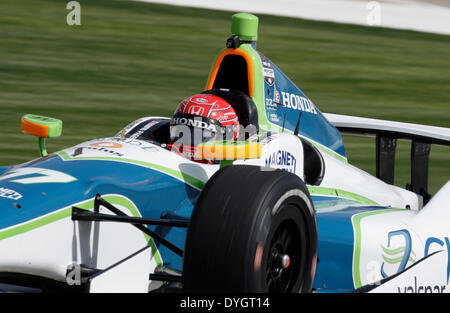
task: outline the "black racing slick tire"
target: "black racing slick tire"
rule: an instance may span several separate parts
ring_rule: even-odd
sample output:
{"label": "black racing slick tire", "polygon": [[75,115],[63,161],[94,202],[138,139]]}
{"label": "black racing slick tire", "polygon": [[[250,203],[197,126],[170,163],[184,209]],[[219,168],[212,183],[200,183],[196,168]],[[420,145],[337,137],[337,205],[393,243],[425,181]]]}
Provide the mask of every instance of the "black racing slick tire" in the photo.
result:
{"label": "black racing slick tire", "polygon": [[183,284],[185,292],[215,292],[276,293],[311,292],[317,258],[317,227],[315,213],[310,195],[303,181],[294,174],[284,171],[245,165],[225,166],[214,174],[202,190],[191,217],[186,239],[183,260]]}

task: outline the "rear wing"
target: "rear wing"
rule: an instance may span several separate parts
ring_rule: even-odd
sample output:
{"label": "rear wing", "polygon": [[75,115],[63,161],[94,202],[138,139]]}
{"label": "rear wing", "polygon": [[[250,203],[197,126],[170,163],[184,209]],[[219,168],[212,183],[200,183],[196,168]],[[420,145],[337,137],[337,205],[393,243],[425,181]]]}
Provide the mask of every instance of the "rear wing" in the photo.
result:
{"label": "rear wing", "polygon": [[404,139],[412,141],[411,150],[411,184],[406,188],[416,193],[421,194],[424,198],[424,203],[428,202],[430,196],[427,191],[428,185],[428,169],[430,148],[431,144],[450,146],[450,128],[439,127],[408,123],[389,121],[367,118],[342,115],[327,113],[323,115],[342,133],[364,136],[376,137],[376,176],[385,182],[390,184],[394,184],[395,149],[396,150],[397,139]]}

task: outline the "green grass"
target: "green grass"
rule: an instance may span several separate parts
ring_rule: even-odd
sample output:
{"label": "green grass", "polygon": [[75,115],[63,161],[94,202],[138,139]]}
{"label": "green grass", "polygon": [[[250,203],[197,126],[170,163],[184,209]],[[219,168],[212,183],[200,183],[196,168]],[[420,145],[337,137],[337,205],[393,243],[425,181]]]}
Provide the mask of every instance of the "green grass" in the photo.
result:
{"label": "green grass", "polygon": [[[157,115],[169,116],[182,99],[204,89],[213,60],[229,36],[231,13],[124,1],[100,0],[81,1],[81,26],[67,26],[66,21],[66,1],[46,0],[1,0],[0,5],[0,165],[16,164],[37,157],[37,139],[21,134],[19,122],[22,114],[31,113],[52,116],[64,120],[63,136],[47,143],[49,152],[64,148],[92,138],[113,135],[129,122],[142,116]],[[324,112],[346,114],[450,127],[450,37],[423,33],[346,25],[260,15],[260,26],[258,48],[284,71],[316,104]],[[344,136],[350,162],[370,172],[375,173],[374,140]],[[430,170],[430,191],[435,192],[450,176],[450,157],[448,148],[432,147]],[[409,146],[401,143],[398,150],[397,183],[402,187],[409,181]]]}

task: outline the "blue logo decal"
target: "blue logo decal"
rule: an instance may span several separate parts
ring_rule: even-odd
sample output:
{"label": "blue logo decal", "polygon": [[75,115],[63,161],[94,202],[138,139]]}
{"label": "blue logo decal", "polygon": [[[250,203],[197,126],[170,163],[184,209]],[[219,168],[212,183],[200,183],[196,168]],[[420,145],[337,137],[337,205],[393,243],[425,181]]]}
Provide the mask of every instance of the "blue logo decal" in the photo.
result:
{"label": "blue logo decal", "polygon": [[[416,261],[411,257],[411,253],[415,256],[414,252],[412,252],[411,247],[411,237],[408,231],[404,229],[401,230],[393,231],[388,234],[388,248],[382,247],[384,253],[388,255],[383,255],[384,262],[382,263],[381,270],[381,274],[383,278],[390,276],[384,272],[384,267],[385,263],[393,264],[400,263],[400,264],[397,270],[397,273],[405,269],[406,266],[409,261],[413,263]],[[391,238],[396,236],[403,236],[406,246],[394,249],[390,248]],[[403,256],[399,257],[395,257],[395,255],[403,252]]]}
{"label": "blue logo decal", "polygon": [[292,172],[290,173],[295,173],[296,167],[296,159],[292,154],[287,151],[281,150],[277,150],[279,151],[274,152],[268,157],[267,157],[265,161],[265,165],[268,167],[278,166],[287,171]]}
{"label": "blue logo decal", "polygon": [[[426,240],[426,242],[424,252],[424,256],[427,256],[429,253],[429,249],[431,245],[432,244],[437,244],[441,246],[442,247],[444,246],[444,242],[443,241],[439,239],[434,237],[431,237]],[[447,267],[447,285],[449,280],[450,274],[450,242],[448,237],[445,237],[445,243],[447,250],[447,256],[448,260]]]}

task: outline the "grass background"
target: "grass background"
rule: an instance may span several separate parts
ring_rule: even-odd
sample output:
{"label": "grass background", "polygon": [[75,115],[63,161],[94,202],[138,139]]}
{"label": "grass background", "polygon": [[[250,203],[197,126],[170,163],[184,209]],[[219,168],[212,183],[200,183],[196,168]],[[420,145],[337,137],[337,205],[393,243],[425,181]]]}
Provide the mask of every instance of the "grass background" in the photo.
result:
{"label": "grass background", "polygon": [[[36,157],[38,153],[37,139],[20,133],[20,117],[27,113],[47,115],[62,119],[64,123],[63,136],[49,141],[48,150],[53,151],[74,145],[84,140],[113,135],[131,121],[143,116],[156,115],[170,116],[181,99],[203,90],[213,61],[228,37],[232,13],[123,1],[101,0],[81,0],[81,26],[67,26],[66,0],[1,0],[0,8],[0,166],[21,163]],[[282,69],[314,102],[324,112],[344,114],[450,127],[450,36],[302,20],[260,15],[258,49]],[[375,139],[344,136],[349,161],[371,173],[375,173]],[[430,175],[430,189],[433,194],[450,176],[450,149],[434,145],[431,152]],[[409,182],[409,143],[400,141],[397,152],[396,185],[403,186]]]}

